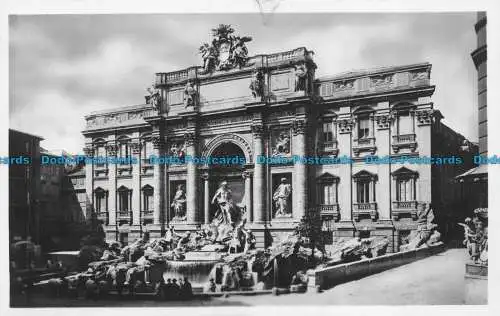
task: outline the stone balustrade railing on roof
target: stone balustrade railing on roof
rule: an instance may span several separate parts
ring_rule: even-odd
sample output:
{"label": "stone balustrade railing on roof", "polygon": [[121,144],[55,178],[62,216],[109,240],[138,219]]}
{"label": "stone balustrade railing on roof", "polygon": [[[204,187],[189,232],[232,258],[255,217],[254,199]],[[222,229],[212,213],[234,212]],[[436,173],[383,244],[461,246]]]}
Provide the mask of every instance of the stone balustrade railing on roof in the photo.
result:
{"label": "stone balustrade railing on roof", "polygon": [[141,124],[144,123],[144,117],[147,117],[152,112],[156,111],[155,109],[147,105],[142,105],[140,106],[135,106],[129,109],[112,110],[104,112],[93,113],[85,117],[86,121],[86,131],[95,130],[104,128],[119,127],[125,125]]}
{"label": "stone balustrade railing on roof", "polygon": [[383,92],[391,90],[406,89],[429,86],[430,84],[430,77],[431,65],[427,63],[414,65],[402,67],[382,68],[378,70],[361,72],[353,72],[329,78],[321,79],[317,79],[317,90],[320,96],[326,99],[333,98],[340,98],[366,94],[374,94],[379,92]]}
{"label": "stone balustrade railing on roof", "polygon": [[214,76],[230,74],[235,72],[261,68],[274,68],[302,61],[312,61],[314,52],[306,50],[305,46],[289,51],[265,55],[258,55],[249,57],[245,67],[237,68],[227,71],[216,71],[210,74],[204,74],[201,66],[196,66],[176,71],[156,73],[155,81],[155,85],[159,86],[171,84],[178,84],[192,78],[209,78]]}

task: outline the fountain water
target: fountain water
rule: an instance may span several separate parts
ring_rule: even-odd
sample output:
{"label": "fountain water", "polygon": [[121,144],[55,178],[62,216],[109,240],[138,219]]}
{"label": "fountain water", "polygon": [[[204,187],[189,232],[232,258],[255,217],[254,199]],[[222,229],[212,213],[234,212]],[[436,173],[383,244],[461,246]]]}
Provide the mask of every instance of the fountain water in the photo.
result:
{"label": "fountain water", "polygon": [[165,271],[163,274],[165,280],[174,278],[179,280],[182,278],[187,277],[189,281],[192,285],[193,289],[202,287],[209,279],[209,275],[213,268],[221,259],[221,254],[216,252],[202,251],[194,251],[185,253],[185,260],[179,261],[167,261]]}

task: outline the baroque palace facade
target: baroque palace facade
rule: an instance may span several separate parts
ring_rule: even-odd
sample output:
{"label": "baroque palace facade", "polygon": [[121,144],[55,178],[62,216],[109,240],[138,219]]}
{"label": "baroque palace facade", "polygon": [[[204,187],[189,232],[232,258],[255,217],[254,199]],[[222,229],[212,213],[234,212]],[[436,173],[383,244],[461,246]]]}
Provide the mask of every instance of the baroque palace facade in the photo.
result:
{"label": "baroque palace facade", "polygon": [[[441,113],[434,108],[431,98],[435,88],[430,82],[431,64],[425,63],[352,72],[324,78],[316,78],[312,51],[302,48],[274,54],[248,57],[245,43],[252,38],[235,36],[229,26],[222,25],[214,31],[214,41],[201,47],[204,65],[166,73],[157,73],[144,104],[91,113],[85,117],[87,126],[83,133],[86,139],[85,154],[90,156],[135,157],[139,163],[107,164],[87,164],[85,173],[87,198],[92,201],[93,211],[103,223],[108,239],[126,242],[138,238],[145,230],[158,237],[172,224],[177,231],[193,230],[210,223],[218,208],[211,202],[220,182],[225,181],[232,192],[232,199],[255,234],[259,245],[263,246],[267,236],[290,232],[307,211],[319,212],[323,220],[323,229],[330,237],[367,236],[385,235],[391,240],[391,250],[397,249],[400,240],[416,227],[419,205],[428,206],[431,202],[436,213],[451,202],[452,196],[447,180],[464,170],[468,166],[437,166],[429,164],[367,164],[364,160],[367,155],[398,157],[419,157],[457,154],[464,138],[444,125]],[[245,164],[227,166],[197,163],[193,161],[177,164],[152,163],[148,157],[188,157],[240,156],[245,158]],[[258,156],[275,157],[350,157],[353,163],[329,164],[308,164],[291,160],[280,164],[276,159],[268,164],[258,162]],[[290,192],[285,204],[277,203],[281,184],[286,184]]]}

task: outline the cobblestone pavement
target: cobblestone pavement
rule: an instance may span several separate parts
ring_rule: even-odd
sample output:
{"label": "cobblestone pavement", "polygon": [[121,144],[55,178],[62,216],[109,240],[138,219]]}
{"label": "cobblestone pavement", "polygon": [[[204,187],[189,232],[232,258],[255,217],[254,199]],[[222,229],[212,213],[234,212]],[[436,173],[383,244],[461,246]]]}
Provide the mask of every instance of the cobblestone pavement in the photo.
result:
{"label": "cobblestone pavement", "polygon": [[233,296],[183,302],[166,302],[150,300],[131,300],[127,299],[119,300],[84,300],[52,299],[48,300],[45,296],[31,297],[31,306],[78,306],[135,307],[176,306],[247,306],[270,305],[421,305],[434,304],[445,305],[464,304],[464,265],[466,257],[465,249],[450,249],[440,254],[406,265],[354,281],[337,286],[322,293],[316,293],[312,291],[302,294],[292,294],[276,296],[270,295],[240,296]]}

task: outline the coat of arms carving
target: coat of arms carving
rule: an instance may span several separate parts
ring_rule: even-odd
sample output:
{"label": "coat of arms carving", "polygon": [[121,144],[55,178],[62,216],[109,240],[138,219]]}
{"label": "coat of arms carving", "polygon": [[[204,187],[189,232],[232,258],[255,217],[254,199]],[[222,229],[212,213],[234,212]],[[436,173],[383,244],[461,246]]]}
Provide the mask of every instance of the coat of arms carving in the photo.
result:
{"label": "coat of arms carving", "polygon": [[245,43],[249,42],[253,38],[245,36],[243,37],[233,35],[234,31],[231,25],[221,24],[216,28],[212,29],[213,40],[212,40],[211,44],[205,43],[198,49],[203,59],[203,73],[206,74],[214,72],[212,71],[228,70],[237,67],[243,67],[246,63],[248,59],[248,50]]}

